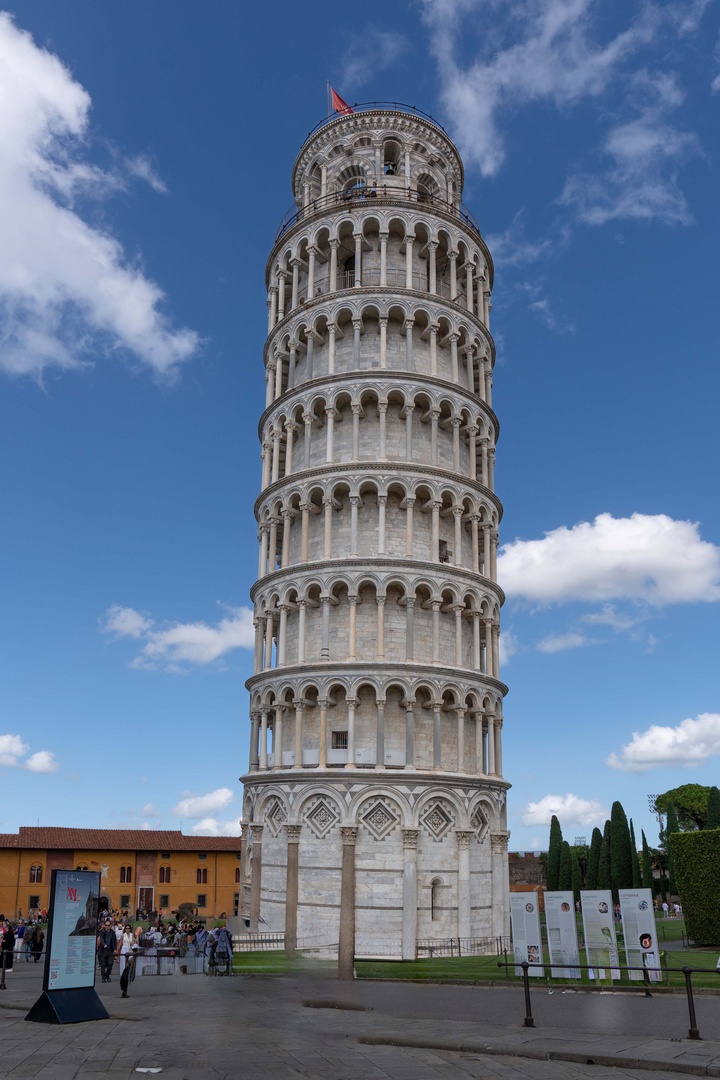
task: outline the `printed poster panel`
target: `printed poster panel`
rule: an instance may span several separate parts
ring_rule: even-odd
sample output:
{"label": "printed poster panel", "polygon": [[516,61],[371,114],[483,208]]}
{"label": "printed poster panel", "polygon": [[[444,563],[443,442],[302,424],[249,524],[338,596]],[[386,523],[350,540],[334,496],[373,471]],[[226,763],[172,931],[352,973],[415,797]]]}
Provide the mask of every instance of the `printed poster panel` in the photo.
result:
{"label": "printed poster panel", "polygon": [[[545,892],[544,897],[544,905],[549,953],[551,964],[575,965],[580,964],[574,896],[572,891],[562,891],[558,892]],[[551,971],[552,978],[570,978],[581,979],[581,970],[577,967],[560,967],[552,966]]]}
{"label": "printed poster panel", "polygon": [[[535,892],[511,892],[510,897],[510,908],[514,958],[516,962],[541,963],[543,961],[538,899]],[[544,968],[532,967],[528,970],[529,976],[544,977]],[[515,968],[516,975],[522,976],[522,968]]]}
{"label": "printed poster panel", "polygon": [[610,890],[582,890],[581,895],[581,902],[587,962],[591,969],[588,974],[591,979],[595,978],[594,966],[598,968],[597,976],[601,979],[605,978],[605,968],[611,965],[610,979],[620,979],[619,958],[614,920],[612,894]]}
{"label": "printed poster panel", "polygon": [[49,948],[47,956],[44,988],[49,991],[88,987],[93,987],[95,979],[95,959],[100,881],[100,872],[55,870],[53,874],[50,902]]}
{"label": "printed poster panel", "polygon": [[[619,890],[619,896],[627,962],[628,966],[648,968],[648,979],[652,982],[661,982],[660,959],[651,889]],[[642,971],[629,971],[628,975],[631,980],[642,981],[644,976]]]}

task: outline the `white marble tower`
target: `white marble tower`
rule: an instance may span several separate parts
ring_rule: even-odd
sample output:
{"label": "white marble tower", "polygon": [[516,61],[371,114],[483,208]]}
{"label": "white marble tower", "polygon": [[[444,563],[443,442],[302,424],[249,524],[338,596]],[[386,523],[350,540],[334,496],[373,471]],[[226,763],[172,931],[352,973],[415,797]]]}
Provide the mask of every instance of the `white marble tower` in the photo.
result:
{"label": "white marble tower", "polygon": [[253,930],[285,931],[287,947],[339,944],[341,972],[349,973],[353,954],[413,957],[431,940],[492,938],[508,934],[506,782],[502,777],[502,703],[506,688],[499,678],[498,643],[502,592],[496,582],[497,531],[502,509],[493,487],[498,423],[490,401],[495,347],[488,327],[493,263],[475,220],[462,206],[463,166],[455,146],[435,120],[409,107],[375,104],[322,122],[304,141],[292,173],[295,204],[279,230],[266,269],[269,317],[265,350],[266,404],[259,426],[263,462],[262,489],[255,506],[260,544],[258,579],[252,590],[256,631],[254,674],[247,684],[251,699],[251,750],[245,784],[241,904]]}

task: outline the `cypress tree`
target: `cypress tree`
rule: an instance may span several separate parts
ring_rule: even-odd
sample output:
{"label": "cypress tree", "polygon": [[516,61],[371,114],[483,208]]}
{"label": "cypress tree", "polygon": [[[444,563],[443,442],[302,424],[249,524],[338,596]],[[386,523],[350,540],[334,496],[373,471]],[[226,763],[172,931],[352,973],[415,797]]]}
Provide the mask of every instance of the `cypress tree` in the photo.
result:
{"label": "cypress tree", "polygon": [[597,888],[603,890],[611,888],[610,839],[610,821],[606,820],[602,840],[598,871]]}
{"label": "cypress tree", "polygon": [[717,786],[712,786],[708,795],[707,814],[707,818],[705,828],[710,829],[715,829],[720,828],[720,790]]}
{"label": "cypress tree", "polygon": [[635,889],[642,887],[642,879],[637,849],[637,846],[632,819],[631,818],[630,823],[631,855],[632,859],[632,888]]}
{"label": "cypress tree", "polygon": [[561,890],[570,890],[572,887],[572,858],[569,843],[566,841],[562,841],[560,855],[559,877],[558,888]]}
{"label": "cypress tree", "polygon": [[626,815],[620,801],[614,801],[611,812],[610,843],[611,881],[615,900],[617,901],[617,893],[619,889],[632,888],[633,878],[630,834]]}
{"label": "cypress tree", "polygon": [[600,854],[602,843],[602,834],[598,828],[594,828],[592,834],[591,842],[587,864],[586,885],[588,889],[594,889],[598,888],[598,873]]}
{"label": "cypress tree", "polygon": [[669,836],[680,831],[676,812],[673,803],[669,802],[667,808],[667,813],[665,835],[668,870],[668,880],[667,887],[670,895],[677,895],[673,863],[669,840]]}
{"label": "cypress tree", "polygon": [[641,830],[642,842],[642,883],[643,887],[653,890],[654,879],[652,869],[650,852],[644,832],[644,830]]}
{"label": "cypress tree", "polygon": [[547,868],[547,889],[550,891],[557,891],[559,887],[559,877],[561,848],[563,841],[561,827],[558,818],[553,814],[551,818]]}
{"label": "cypress tree", "polygon": [[579,860],[576,851],[573,850],[571,854],[571,878],[573,894],[576,901],[580,901],[580,892],[582,885],[582,875]]}

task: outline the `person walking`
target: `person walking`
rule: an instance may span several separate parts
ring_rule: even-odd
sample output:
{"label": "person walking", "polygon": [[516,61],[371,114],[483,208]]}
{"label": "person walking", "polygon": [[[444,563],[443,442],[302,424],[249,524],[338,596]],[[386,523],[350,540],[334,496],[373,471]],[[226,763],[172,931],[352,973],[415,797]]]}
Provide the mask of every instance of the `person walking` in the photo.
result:
{"label": "person walking", "polygon": [[134,981],[136,970],[136,965],[137,957],[142,951],[139,945],[136,943],[130,947],[130,952],[126,957],[126,961],[120,978],[121,996],[127,999],[130,982]]}
{"label": "person walking", "polygon": [[662,905],[663,917],[665,919],[669,918],[669,906],[667,901],[663,901]]}
{"label": "person walking", "polygon": [[39,924],[36,928],[32,949],[35,964],[39,961],[43,951],[45,936],[41,926]]}
{"label": "person walking", "polygon": [[0,963],[3,972],[2,977],[4,983],[4,974],[13,970],[13,964],[15,940],[15,936],[9,922],[3,923],[2,941]]}
{"label": "person walking", "polygon": [[111,973],[114,961],[115,950],[117,943],[115,933],[111,927],[108,920],[101,927],[98,934],[97,943],[97,955],[101,974],[102,982],[107,983],[111,982]]}
{"label": "person walking", "polygon": [[26,963],[30,963],[30,956],[36,933],[36,926],[33,924],[27,927],[23,940],[24,944],[25,959]]}
{"label": "person walking", "polygon": [[120,972],[121,978],[127,962],[128,958],[132,953],[135,942],[131,926],[126,925],[123,933],[118,942],[117,954],[120,962]]}

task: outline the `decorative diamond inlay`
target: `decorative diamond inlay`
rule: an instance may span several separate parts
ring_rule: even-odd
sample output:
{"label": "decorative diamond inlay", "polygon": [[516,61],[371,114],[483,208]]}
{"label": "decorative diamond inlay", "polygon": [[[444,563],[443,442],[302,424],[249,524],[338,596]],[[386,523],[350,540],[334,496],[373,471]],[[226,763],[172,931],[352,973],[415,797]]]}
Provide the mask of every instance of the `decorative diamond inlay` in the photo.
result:
{"label": "decorative diamond inlay", "polygon": [[360,820],[377,840],[382,840],[399,822],[399,817],[391,807],[383,800],[376,800],[371,802],[369,808],[360,814]]}
{"label": "decorative diamond inlay", "polygon": [[277,837],[281,831],[282,825],[287,821],[287,816],[279,798],[273,798],[267,808],[265,814],[265,821],[272,836]]}
{"label": "decorative diamond inlay", "polygon": [[487,834],[489,826],[487,821],[480,807],[477,807],[471,818],[471,826],[475,831],[478,842],[482,842]]}
{"label": "decorative diamond inlay", "polygon": [[421,822],[436,841],[442,840],[445,835],[454,823],[454,816],[449,806],[440,799],[430,804],[430,805],[421,817]]}
{"label": "decorative diamond inlay", "polygon": [[304,819],[318,838],[323,838],[337,822],[339,819],[339,815],[333,806],[320,797],[309,809],[305,814]]}

